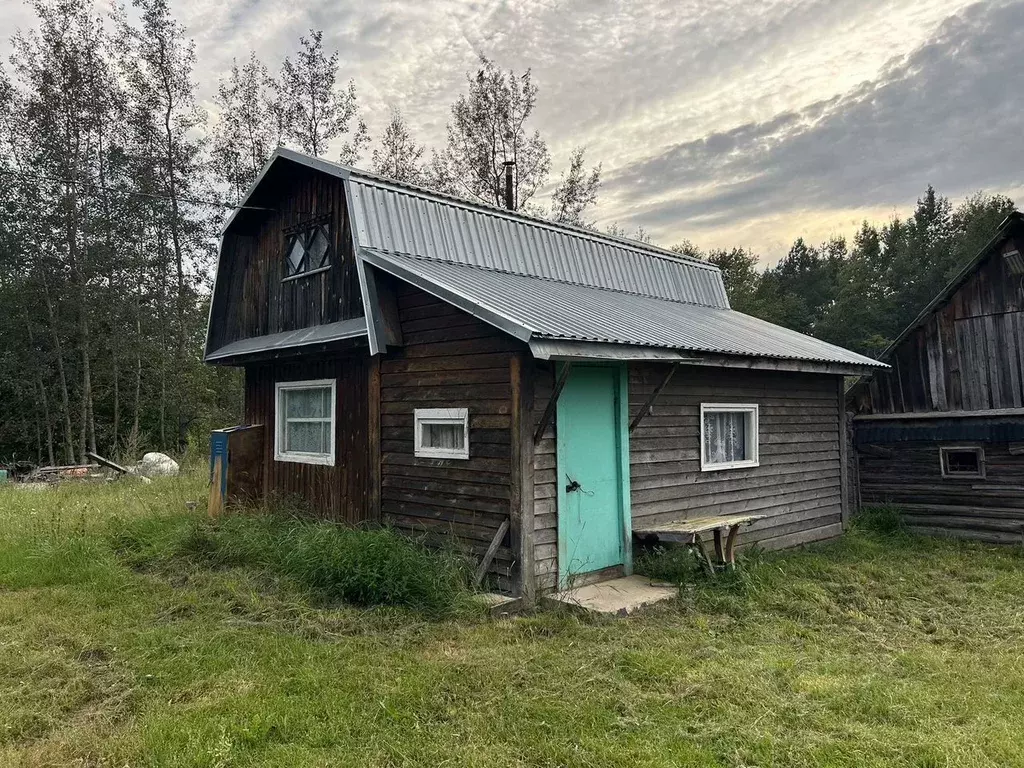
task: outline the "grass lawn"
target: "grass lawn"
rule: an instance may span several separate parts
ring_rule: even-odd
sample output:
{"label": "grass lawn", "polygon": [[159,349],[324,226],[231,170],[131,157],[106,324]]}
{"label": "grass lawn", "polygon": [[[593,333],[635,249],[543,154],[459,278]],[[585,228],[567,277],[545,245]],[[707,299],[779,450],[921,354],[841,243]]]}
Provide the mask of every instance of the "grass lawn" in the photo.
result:
{"label": "grass lawn", "polygon": [[750,560],[740,578],[684,585],[678,601],[630,620],[600,620],[550,612],[495,622],[463,610],[435,619],[409,609],[326,606],[296,579],[265,567],[172,560],[155,565],[125,553],[115,532],[127,522],[157,538],[203,517],[202,479],[184,477],[142,486],[126,482],[37,492],[0,488],[0,765],[352,766],[991,766],[1024,765],[1024,557],[1016,550],[852,532],[839,544]]}

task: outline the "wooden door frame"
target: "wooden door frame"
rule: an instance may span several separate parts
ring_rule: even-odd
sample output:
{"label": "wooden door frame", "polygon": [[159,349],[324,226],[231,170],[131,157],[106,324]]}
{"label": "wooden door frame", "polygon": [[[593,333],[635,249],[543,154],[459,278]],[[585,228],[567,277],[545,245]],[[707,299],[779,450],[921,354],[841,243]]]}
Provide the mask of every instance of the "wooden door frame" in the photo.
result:
{"label": "wooden door frame", "polygon": [[[579,368],[594,368],[617,369],[619,374],[615,381],[615,394],[616,418],[615,429],[619,479],[618,505],[620,520],[622,567],[626,575],[632,574],[632,529],[629,450],[629,363],[574,363],[566,383],[571,380],[574,371]],[[566,457],[566,437],[558,427],[562,398],[560,397],[556,407],[556,495],[558,588],[563,589],[569,587],[569,574],[565,568],[567,538],[565,534],[565,521],[562,514],[565,504],[566,495],[564,479],[561,475]],[[556,363],[555,378],[566,363]]]}

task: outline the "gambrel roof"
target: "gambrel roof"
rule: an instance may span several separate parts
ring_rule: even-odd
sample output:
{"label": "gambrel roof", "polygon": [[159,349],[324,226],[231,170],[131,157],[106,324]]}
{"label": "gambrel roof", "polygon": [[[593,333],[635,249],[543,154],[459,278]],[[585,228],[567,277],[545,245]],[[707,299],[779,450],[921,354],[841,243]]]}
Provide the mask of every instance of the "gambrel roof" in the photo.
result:
{"label": "gambrel roof", "polygon": [[677,357],[694,353],[813,362],[853,372],[880,365],[870,358],[731,310],[719,268],[706,262],[649,245],[445,195],[281,148],[277,150],[253,186],[253,191],[274,162],[293,162],[343,179],[365,307],[369,308],[366,324],[372,354],[385,348],[381,318],[376,317],[375,269],[406,280],[529,343],[547,340],[596,345],[602,357],[619,347],[659,349]]}

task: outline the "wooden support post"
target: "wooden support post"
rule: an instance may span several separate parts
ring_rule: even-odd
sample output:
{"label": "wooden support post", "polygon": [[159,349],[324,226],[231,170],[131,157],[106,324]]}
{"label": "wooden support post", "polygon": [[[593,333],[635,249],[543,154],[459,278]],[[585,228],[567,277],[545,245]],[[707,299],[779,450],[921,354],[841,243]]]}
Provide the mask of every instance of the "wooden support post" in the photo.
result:
{"label": "wooden support post", "polygon": [[731,570],[735,570],[735,543],[738,536],[740,525],[735,524],[730,527],[725,547],[725,561],[727,565]]}
{"label": "wooden support post", "polygon": [[640,422],[650,411],[655,401],[670,382],[679,364],[675,363],[670,368],[664,378],[644,403],[632,420],[628,428],[629,433],[633,432]]}
{"label": "wooden support post", "polygon": [[509,520],[506,518],[500,525],[476,571],[474,581],[475,586],[479,586],[485,577],[487,572],[502,541],[509,529]]}
{"label": "wooden support post", "polygon": [[714,564],[709,555],[700,533],[693,534],[692,545],[698,553],[701,563],[708,569],[709,575],[714,576],[715,572]]}
{"label": "wooden support post", "polygon": [[713,532],[713,536],[716,558],[719,564],[724,564],[726,561],[726,557],[723,543],[722,528],[716,528]]}
{"label": "wooden support post", "polygon": [[532,360],[523,352],[511,355],[509,366],[511,390],[510,437],[511,446],[510,485],[509,493],[511,530],[510,544],[515,567],[514,588],[519,597],[526,603],[533,602],[535,586],[533,516],[534,512],[533,467],[533,443],[530,425],[533,409],[533,371]]}
{"label": "wooden support post", "polygon": [[533,440],[535,444],[539,442],[555,413],[558,398],[566,383],[571,371],[572,362],[566,362],[564,364],[548,403],[542,415],[535,432]]}
{"label": "wooden support post", "polygon": [[850,505],[850,498],[849,451],[851,439],[848,428],[845,397],[845,382],[843,377],[838,377],[838,397],[839,417],[838,421],[840,466],[841,516],[841,524],[844,532],[847,528],[849,523]]}
{"label": "wooden support post", "polygon": [[224,474],[226,471],[224,464],[224,457],[221,455],[217,455],[214,460],[208,506],[208,515],[211,517],[216,517],[222,514],[224,507],[224,498],[223,489],[225,482]]}

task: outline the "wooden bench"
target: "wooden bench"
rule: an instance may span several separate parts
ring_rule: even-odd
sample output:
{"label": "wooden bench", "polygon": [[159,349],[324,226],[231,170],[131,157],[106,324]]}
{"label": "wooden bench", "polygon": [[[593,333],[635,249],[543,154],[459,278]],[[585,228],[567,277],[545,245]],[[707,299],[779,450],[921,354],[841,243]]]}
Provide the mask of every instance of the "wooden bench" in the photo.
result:
{"label": "wooden bench", "polygon": [[[748,525],[767,516],[763,515],[744,514],[698,517],[658,524],[649,524],[645,523],[633,528],[633,533],[640,538],[656,538],[660,541],[681,543],[691,548],[697,555],[700,562],[708,569],[709,573],[714,574],[716,567],[735,569],[735,546],[740,527]],[[711,559],[702,537],[708,530],[713,532],[716,562]]]}

